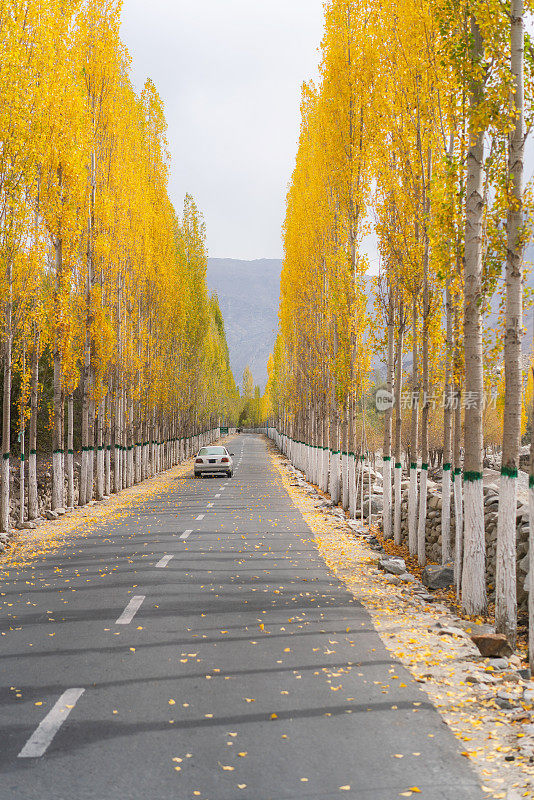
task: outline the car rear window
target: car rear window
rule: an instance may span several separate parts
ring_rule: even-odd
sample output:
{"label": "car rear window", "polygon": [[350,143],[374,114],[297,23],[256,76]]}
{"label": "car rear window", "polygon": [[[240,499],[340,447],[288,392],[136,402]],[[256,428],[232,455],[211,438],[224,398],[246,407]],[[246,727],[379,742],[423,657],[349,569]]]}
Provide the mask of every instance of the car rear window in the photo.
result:
{"label": "car rear window", "polygon": [[222,455],[226,454],[226,448],[219,446],[215,446],[211,447],[204,447],[199,450],[199,455]]}

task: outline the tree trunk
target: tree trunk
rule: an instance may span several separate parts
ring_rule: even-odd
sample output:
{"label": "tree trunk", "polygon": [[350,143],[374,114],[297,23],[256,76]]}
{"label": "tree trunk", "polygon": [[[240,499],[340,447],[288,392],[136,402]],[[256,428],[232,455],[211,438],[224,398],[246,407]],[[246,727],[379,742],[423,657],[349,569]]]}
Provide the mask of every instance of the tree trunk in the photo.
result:
{"label": "tree trunk", "polygon": [[105,496],[109,497],[111,493],[111,425],[112,405],[111,378],[110,380],[105,400],[105,435],[104,439],[105,453],[105,462],[104,469],[105,473],[104,482],[104,488]]}
{"label": "tree trunk", "polygon": [[410,475],[408,501],[408,542],[410,553],[414,555],[417,551],[417,511],[418,489],[418,423],[419,401],[419,376],[418,353],[418,323],[417,300],[414,295],[412,307],[412,333],[413,337],[412,348],[412,356],[413,360],[412,369],[411,419],[410,454]]}
{"label": "tree trunk", "polygon": [[392,480],[391,461],[393,406],[394,356],[394,299],[391,285],[389,285],[389,295],[387,325],[387,362],[386,366],[387,374],[387,393],[384,423],[383,468],[383,508],[382,523],[384,538],[388,539],[392,538]]}
{"label": "tree trunk", "polygon": [[429,267],[429,246],[428,227],[430,219],[430,205],[429,184],[431,177],[432,162],[429,148],[427,163],[427,173],[424,198],[424,224],[423,228],[424,244],[423,267],[423,319],[422,342],[422,366],[423,400],[421,424],[421,470],[420,481],[419,514],[417,537],[418,564],[423,567],[426,563],[426,527],[427,505],[427,486],[429,451],[429,413],[430,409],[429,354],[428,350],[430,330],[429,332],[430,310],[428,277]]}
{"label": "tree trunk", "polygon": [[451,559],[451,519],[450,515],[451,505],[451,458],[452,412],[453,408],[452,399],[453,394],[451,376],[452,326],[450,282],[447,278],[445,293],[446,339],[445,366],[444,409],[444,435],[442,481],[442,505],[441,524],[442,546],[442,564],[447,564]]}
{"label": "tree trunk", "polygon": [[12,290],[13,281],[12,264],[10,260],[6,269],[7,295],[5,310],[5,319],[3,357],[3,393],[2,416],[2,466],[0,488],[0,531],[6,533],[10,532],[10,435],[11,413],[11,382],[12,360]]}
{"label": "tree trunk", "polygon": [[395,505],[394,510],[394,540],[397,545],[400,545],[402,540],[401,521],[401,507],[402,451],[402,442],[401,438],[402,430],[402,409],[401,404],[402,382],[402,361],[403,345],[404,323],[404,305],[402,297],[399,304],[398,326],[396,354],[395,416],[395,458],[394,487],[395,491],[394,498]]}
{"label": "tree trunk", "polygon": [[93,499],[94,487],[95,457],[95,415],[94,386],[94,372],[91,370],[89,407],[88,450],[87,473],[87,489],[88,493],[87,498],[87,503]]}
{"label": "tree trunk", "polygon": [[37,425],[38,403],[39,379],[39,358],[40,336],[37,326],[34,331],[31,368],[30,411],[29,436],[28,484],[28,518],[32,520],[39,516],[39,507],[38,496],[36,452],[37,448]]}
{"label": "tree trunk", "polygon": [[112,443],[114,456],[113,461],[113,492],[118,493],[119,467],[119,411],[118,388],[118,379],[115,377],[114,384],[114,393],[111,401],[113,405]]}
{"label": "tree trunk", "polygon": [[484,510],[483,501],[483,368],[481,311],[482,289],[482,249],[484,204],[483,181],[484,149],[484,130],[476,117],[483,94],[483,78],[480,72],[480,63],[483,57],[483,40],[476,20],[471,16],[471,65],[474,75],[470,83],[470,107],[471,115],[467,161],[466,197],[465,257],[464,312],[465,386],[464,525],[464,553],[462,573],[462,603],[464,611],[469,614],[482,614],[486,611]]}
{"label": "tree trunk", "polygon": [[62,239],[57,237],[54,241],[55,269],[55,286],[54,307],[55,315],[52,350],[53,354],[53,417],[52,492],[51,503],[52,511],[63,506],[62,497],[64,486],[64,477],[62,467],[63,437],[61,408],[62,404],[62,369],[58,327],[60,321],[59,294],[61,290],[62,272]]}
{"label": "tree trunk", "polygon": [[[505,386],[502,457],[498,517],[496,565],[496,631],[506,635],[511,645],[515,647],[517,635],[516,557],[516,529],[517,491],[520,445],[522,393],[521,356],[522,316],[523,244],[521,234],[523,223],[523,179],[524,145],[523,94],[524,15],[523,0],[511,0],[511,68],[514,86],[513,102],[516,114],[514,127],[509,140],[508,165],[507,255],[506,272],[506,327],[504,349]],[[534,554],[531,550],[531,561],[534,562]]]}
{"label": "tree trunk", "polygon": [[105,493],[105,465],[104,436],[103,425],[104,427],[104,399],[99,404],[96,422],[96,499],[102,500]]}
{"label": "tree trunk", "polygon": [[[26,400],[23,387],[21,395],[20,406],[19,434],[20,450],[19,477],[19,523],[21,527],[25,520],[25,430]],[[26,349],[24,343],[22,358],[22,375],[25,376],[26,366]],[[25,385],[25,380],[22,384]]]}
{"label": "tree trunk", "polygon": [[342,506],[344,510],[348,510],[349,504],[349,484],[348,480],[349,468],[349,459],[348,452],[349,448],[348,417],[348,396],[345,403],[343,423],[342,466]]}
{"label": "tree trunk", "polygon": [[73,394],[69,393],[67,401],[67,413],[68,417],[67,424],[67,505],[72,508],[75,504],[74,466],[74,407]]}

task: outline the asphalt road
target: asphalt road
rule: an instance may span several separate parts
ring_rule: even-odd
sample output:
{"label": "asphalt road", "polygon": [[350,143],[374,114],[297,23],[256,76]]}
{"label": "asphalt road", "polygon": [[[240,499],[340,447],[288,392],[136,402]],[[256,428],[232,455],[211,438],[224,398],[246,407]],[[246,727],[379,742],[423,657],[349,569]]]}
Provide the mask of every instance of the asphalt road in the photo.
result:
{"label": "asphalt road", "polygon": [[325,566],[309,539],[310,531],[284,489],[260,436],[240,435],[230,443],[237,463],[233,478],[177,480],[174,487],[82,537],[73,536],[65,547],[38,560],[17,575],[2,577],[0,800],[258,800],[356,798],[363,800],[391,800],[416,785],[423,800],[479,800],[483,794],[467,760],[460,755],[458,744],[409,673],[387,653],[368,615]]}

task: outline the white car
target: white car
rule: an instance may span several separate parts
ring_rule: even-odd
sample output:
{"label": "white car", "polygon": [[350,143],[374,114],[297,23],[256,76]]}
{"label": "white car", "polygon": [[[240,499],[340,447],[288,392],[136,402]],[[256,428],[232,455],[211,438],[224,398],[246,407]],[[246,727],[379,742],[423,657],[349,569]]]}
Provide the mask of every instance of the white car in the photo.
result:
{"label": "white car", "polygon": [[232,477],[233,471],[233,465],[232,454],[228,452],[224,446],[210,446],[202,447],[198,452],[194,464],[194,477],[197,478],[204,474],[225,474],[229,477]]}

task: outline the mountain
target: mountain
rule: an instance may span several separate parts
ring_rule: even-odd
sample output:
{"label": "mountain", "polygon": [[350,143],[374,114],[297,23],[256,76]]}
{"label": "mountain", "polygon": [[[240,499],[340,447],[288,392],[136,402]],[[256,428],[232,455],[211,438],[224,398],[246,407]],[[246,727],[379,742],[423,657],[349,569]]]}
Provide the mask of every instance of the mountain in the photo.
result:
{"label": "mountain", "polygon": [[260,259],[249,261],[234,259],[208,258],[207,283],[209,291],[217,294],[225,325],[226,336],[229,347],[231,366],[237,384],[241,384],[243,371],[246,366],[250,367],[256,384],[260,385],[262,392],[267,380],[267,363],[269,355],[273,350],[278,324],[278,313],[280,278],[282,263],[281,259]]}
{"label": "mountain", "polygon": [[[263,391],[267,378],[267,360],[273,349],[278,325],[278,313],[280,278],[282,263],[281,259],[261,259],[249,261],[233,259],[209,258],[208,263],[207,280],[209,291],[217,293],[224,320],[232,368],[236,383],[241,384],[243,371],[247,364],[251,368],[255,381]],[[504,280],[501,279],[492,300],[489,317],[485,321],[485,329],[497,328],[499,298],[504,294]],[[524,322],[526,333],[523,339],[523,352],[530,352],[533,335],[533,313],[529,308],[525,314]],[[368,310],[372,311],[374,289],[371,275],[365,277]],[[525,260],[530,270],[534,261],[534,244],[529,244],[525,254]],[[526,275],[526,284],[532,293],[534,287],[534,271]],[[383,371],[383,365],[380,358],[374,358],[373,367]],[[404,361],[407,368],[411,367],[411,354],[406,354]]]}

